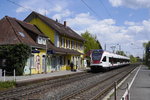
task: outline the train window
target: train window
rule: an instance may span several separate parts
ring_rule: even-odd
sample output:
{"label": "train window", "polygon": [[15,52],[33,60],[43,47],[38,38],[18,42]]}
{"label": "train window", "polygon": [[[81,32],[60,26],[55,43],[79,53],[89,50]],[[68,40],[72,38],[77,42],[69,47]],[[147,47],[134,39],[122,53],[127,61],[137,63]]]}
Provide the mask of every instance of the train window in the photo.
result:
{"label": "train window", "polygon": [[102,61],[105,62],[106,62],[106,57],[107,56],[103,57]]}
{"label": "train window", "polygon": [[92,56],[92,60],[100,60],[102,55],[102,53],[97,51],[93,51]]}

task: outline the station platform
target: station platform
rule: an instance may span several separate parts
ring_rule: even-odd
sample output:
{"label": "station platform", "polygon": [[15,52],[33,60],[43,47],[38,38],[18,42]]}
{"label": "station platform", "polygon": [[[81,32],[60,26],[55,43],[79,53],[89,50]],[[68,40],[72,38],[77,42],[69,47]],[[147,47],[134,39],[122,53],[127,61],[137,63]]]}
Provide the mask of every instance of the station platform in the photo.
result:
{"label": "station platform", "polygon": [[127,78],[123,80],[122,84],[120,84],[120,87],[118,83],[117,93],[116,96],[117,96],[115,99],[114,91],[113,91],[102,100],[116,100],[114,99],[119,100],[150,100],[150,70],[148,69],[149,68],[143,65],[141,65],[138,67],[133,71],[132,72],[131,74],[126,77]]}
{"label": "station platform", "polygon": [[31,75],[17,76],[13,77],[15,76],[5,76],[5,79],[2,75],[2,77],[0,77],[0,80],[1,82],[6,81],[14,81],[15,79],[16,83],[20,83],[36,80],[49,79],[61,76],[63,76],[67,75],[80,73],[85,72],[85,68],[84,70],[82,69],[81,69],[74,71],[69,70],[59,71],[51,72],[44,74],[46,73],[42,74],[35,74]]}
{"label": "station platform", "polygon": [[135,82],[134,80],[132,87],[131,85],[130,94],[130,100],[150,100],[150,70],[147,68],[149,67],[143,66],[139,69],[139,71],[135,79]]}

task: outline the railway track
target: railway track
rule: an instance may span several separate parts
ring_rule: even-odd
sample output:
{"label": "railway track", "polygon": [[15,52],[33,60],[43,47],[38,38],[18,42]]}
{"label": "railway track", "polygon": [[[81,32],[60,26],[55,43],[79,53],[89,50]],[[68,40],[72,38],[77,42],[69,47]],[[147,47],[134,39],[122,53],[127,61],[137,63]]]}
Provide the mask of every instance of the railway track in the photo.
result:
{"label": "railway track", "polygon": [[[58,78],[56,79],[46,81],[39,83],[26,86],[24,86],[12,89],[2,92],[0,92],[0,100],[13,100],[11,99],[19,100],[23,100],[34,99],[38,100],[42,99],[47,100],[44,98],[52,98],[48,96],[49,94],[49,92],[53,91],[58,90],[59,92],[55,94],[52,94],[52,96],[55,95],[52,99],[53,100],[61,100],[59,99],[68,100],[73,99],[78,100],[82,99],[83,100],[88,100],[84,98],[86,97],[90,98],[86,95],[89,95],[88,92],[91,93],[95,93],[89,91],[97,91],[96,88],[99,88],[101,91],[102,92],[101,88],[97,86],[100,84],[100,83],[98,82],[92,82],[91,80],[95,80],[98,77],[101,82],[102,85],[103,82],[104,84],[106,80],[111,79],[110,77],[112,77],[116,76],[122,71],[127,70],[126,67],[124,67],[118,69],[103,73],[95,73],[97,74],[89,73],[83,73],[72,75],[67,76]],[[75,87],[73,91],[69,91],[67,88],[68,86],[72,87],[72,86],[76,87],[74,86],[78,87],[76,89]],[[92,85],[88,85],[86,82],[86,80],[89,80],[90,84],[94,84]],[[85,82],[85,86],[79,83],[80,81]],[[69,92],[63,91],[61,90],[63,90],[62,88],[66,89]],[[103,85],[103,90],[105,91],[106,89],[105,90]],[[58,94],[60,95],[61,93],[61,96],[57,96]],[[93,98],[92,100],[94,100]],[[79,84],[76,84],[77,83]],[[108,86],[108,83],[107,84]]]}
{"label": "railway track", "polygon": [[61,98],[61,100],[101,100],[113,87],[114,89],[114,82],[117,82],[118,83],[135,68],[137,67],[133,65],[132,66],[134,67],[129,68],[131,67],[128,67],[122,70],[118,71],[118,73],[113,74],[108,77],[104,79],[103,80],[91,85],[88,87],[82,89],[73,93],[67,95]]}
{"label": "railway track", "polygon": [[77,81],[83,78],[90,77],[91,77],[94,75],[90,73],[85,73],[87,72],[73,75],[66,76],[51,80],[42,82],[39,83],[26,86],[24,86],[8,90],[1,92],[0,93],[0,100],[9,99],[17,99],[21,100],[23,99],[27,99],[31,98],[34,94],[45,93],[50,90],[50,89],[55,88],[59,86],[61,86],[65,84],[71,84],[69,83]]}

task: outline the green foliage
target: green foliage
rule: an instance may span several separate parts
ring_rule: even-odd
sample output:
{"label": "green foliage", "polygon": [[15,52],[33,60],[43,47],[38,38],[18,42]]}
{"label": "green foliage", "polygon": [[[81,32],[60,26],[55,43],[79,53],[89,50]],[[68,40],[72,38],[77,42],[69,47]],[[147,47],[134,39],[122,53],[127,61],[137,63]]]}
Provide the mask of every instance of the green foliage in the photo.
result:
{"label": "green foliage", "polygon": [[0,66],[1,68],[6,70],[7,73],[5,74],[12,75],[13,73],[14,68],[16,71],[16,75],[21,75],[23,74],[23,70],[27,60],[31,52],[30,49],[30,47],[24,44],[18,44],[14,45],[4,45],[0,46],[0,55],[1,59],[6,59],[6,66]]}
{"label": "green foliage", "polygon": [[115,53],[123,56],[125,56],[127,55],[123,52],[125,51],[118,51]]}
{"label": "green foliage", "polygon": [[16,86],[16,82],[12,81],[7,81],[5,82],[0,82],[0,90],[5,90],[3,89],[11,88]]}
{"label": "green foliage", "polygon": [[145,43],[145,54],[146,52],[145,57],[145,64],[150,67],[150,51],[149,53],[148,49],[150,46],[150,41],[147,43]]}
{"label": "green foliage", "polygon": [[102,49],[100,42],[97,40],[96,36],[91,35],[87,30],[86,32],[81,34],[82,37],[86,40],[84,44],[85,49],[84,47],[84,53],[85,53],[92,49]]}
{"label": "green foliage", "polygon": [[135,57],[132,55],[130,55],[130,62],[132,63],[136,63],[138,61],[137,57]]}

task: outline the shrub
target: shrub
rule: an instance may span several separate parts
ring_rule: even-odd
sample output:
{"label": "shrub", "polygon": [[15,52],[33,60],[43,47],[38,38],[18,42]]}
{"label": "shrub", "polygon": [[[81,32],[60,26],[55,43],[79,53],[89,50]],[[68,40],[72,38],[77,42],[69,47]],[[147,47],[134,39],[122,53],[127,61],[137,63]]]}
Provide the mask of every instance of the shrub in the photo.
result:
{"label": "shrub", "polygon": [[30,54],[31,53],[30,48],[28,45],[22,44],[17,44],[13,45],[4,45],[0,46],[0,55],[1,59],[6,59],[6,63],[4,64],[7,66],[2,66],[2,65],[0,66],[4,71],[4,69],[6,70],[6,74],[9,75],[13,75],[13,71],[15,68],[16,72],[16,75],[21,75],[23,74],[23,70],[25,66],[27,60]]}

